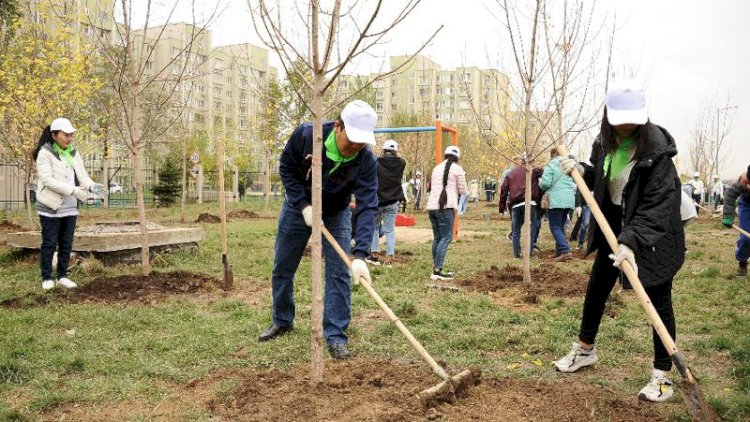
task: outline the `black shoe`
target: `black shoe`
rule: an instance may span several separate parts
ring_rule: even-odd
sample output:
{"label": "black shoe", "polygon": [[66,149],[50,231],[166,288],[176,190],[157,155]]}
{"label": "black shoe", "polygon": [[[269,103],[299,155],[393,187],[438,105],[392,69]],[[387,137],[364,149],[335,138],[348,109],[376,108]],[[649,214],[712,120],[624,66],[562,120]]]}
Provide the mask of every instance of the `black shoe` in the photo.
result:
{"label": "black shoe", "polygon": [[748,262],[746,261],[739,261],[738,264],[738,268],[737,277],[747,277],[748,269]]}
{"label": "black shoe", "polygon": [[294,326],[280,326],[274,323],[264,332],[258,337],[258,341],[263,342],[268,341],[274,338],[284,334],[292,330]]}
{"label": "black shoe", "polygon": [[370,255],[365,258],[365,262],[372,265],[377,266],[381,265],[378,259],[377,256],[373,255]]}
{"label": "black shoe", "polygon": [[454,273],[449,271],[444,271],[441,269],[437,269],[439,270],[433,270],[433,273],[430,278],[434,281],[435,280],[449,280],[454,278]]}
{"label": "black shoe", "polygon": [[334,344],[329,344],[328,349],[331,355],[335,359],[346,359],[350,358],[350,353],[346,343],[336,343]]}

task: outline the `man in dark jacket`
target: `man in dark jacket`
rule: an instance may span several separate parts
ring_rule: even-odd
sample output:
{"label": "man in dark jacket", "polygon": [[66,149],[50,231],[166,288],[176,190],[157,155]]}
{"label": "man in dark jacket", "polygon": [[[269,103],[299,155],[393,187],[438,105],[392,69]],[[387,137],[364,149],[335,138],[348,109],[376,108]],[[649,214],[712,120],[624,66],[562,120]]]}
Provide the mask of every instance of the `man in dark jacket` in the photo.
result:
{"label": "man in dark jacket", "polygon": [[[350,202],[353,193],[356,200],[358,217],[354,233],[355,243],[353,254],[351,280],[357,283],[360,277],[371,279],[364,259],[367,255],[373,235],[374,217],[378,203],[377,164],[373,153],[364,146],[375,144],[373,130],[378,116],[368,104],[360,100],[355,100],[346,105],[337,121],[323,123],[322,194],[323,223],[348,255],[350,251],[352,236]],[[266,341],[292,330],[295,313],[293,279],[310,236],[312,223],[311,186],[313,136],[313,124],[305,123],[296,128],[287,142],[280,159],[280,175],[286,191],[286,196],[279,219],[272,280],[273,300],[273,322],[269,329],[259,336],[259,341]],[[323,245],[325,260],[325,290],[323,324],[324,335],[332,356],[337,359],[349,358],[346,333],[351,317],[350,272],[332,247],[324,238]]]}
{"label": "man in dark jacket", "polygon": [[380,265],[379,258],[380,249],[379,240],[380,236],[385,235],[386,239],[386,254],[385,263],[389,263],[395,253],[395,223],[399,201],[405,201],[401,182],[406,164],[405,160],[398,156],[398,143],[393,140],[386,140],[383,146],[383,154],[378,160],[378,197],[379,205],[375,220],[375,228],[369,257],[365,261],[375,265]]}
{"label": "man in dark jacket", "polygon": [[[513,252],[515,258],[521,258],[521,247],[520,243],[521,229],[524,222],[525,204],[525,194],[526,162],[523,158],[506,176],[501,187],[499,206],[500,213],[504,213],[507,206],[511,211]],[[539,179],[542,173],[542,168],[533,168],[532,174],[531,215],[531,221],[534,222],[536,218],[536,207],[540,200]],[[539,228],[536,224],[532,224],[531,231],[531,236],[532,250],[535,246]]]}
{"label": "man in dark jacket", "polygon": [[[723,218],[722,222],[725,227],[730,228],[734,225],[735,208],[738,208],[739,224],[740,228],[746,231],[750,231],[750,166],[747,172],[739,176],[738,181],[725,190],[724,197]],[[735,256],[738,263],[738,277],[747,277],[748,259],[750,256],[750,239],[741,234],[739,234]]]}

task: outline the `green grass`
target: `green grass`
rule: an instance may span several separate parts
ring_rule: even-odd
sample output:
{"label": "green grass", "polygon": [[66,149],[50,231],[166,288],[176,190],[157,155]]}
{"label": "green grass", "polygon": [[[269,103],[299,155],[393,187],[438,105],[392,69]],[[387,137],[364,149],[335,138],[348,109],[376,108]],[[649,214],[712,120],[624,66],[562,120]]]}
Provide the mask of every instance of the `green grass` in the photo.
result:
{"label": "green grass", "polygon": [[[85,408],[124,405],[131,420],[148,420],[150,411],[189,381],[240,368],[289,368],[309,360],[310,260],[302,261],[296,280],[297,319],[296,330],[272,343],[256,343],[255,336],[270,323],[270,283],[276,227],[275,219],[234,220],[229,223],[229,259],[234,269],[236,291],[202,300],[175,297],[153,304],[61,304],[23,309],[0,309],[0,420],[34,420],[74,404]],[[479,364],[488,376],[559,379],[550,362],[566,352],[577,333],[583,299],[542,296],[540,306],[506,307],[489,295],[466,291],[457,293],[425,288],[431,264],[429,243],[397,246],[414,254],[409,264],[372,269],[376,289],[429,352],[457,369]],[[750,283],[734,278],[733,236],[715,236],[716,227],[699,223],[688,228],[689,257],[674,283],[674,300],[678,331],[678,345],[701,380],[702,389],[725,420],[750,420]],[[604,317],[598,340],[601,360],[597,370],[584,374],[583,380],[633,396],[648,378],[652,351],[651,328],[631,292],[622,292],[612,304],[618,318]],[[451,246],[446,264],[463,276],[510,263],[511,245],[504,237],[508,229],[508,221],[481,221],[481,214],[495,211],[476,206],[468,213],[479,220],[462,219],[462,228],[491,233],[476,239],[462,238]],[[349,332],[353,351],[359,356],[417,360],[417,356],[362,288],[352,292],[353,321]],[[37,258],[0,246],[0,300],[40,293]],[[155,262],[155,270],[188,270],[221,277],[219,225],[201,225],[207,232],[196,253],[180,252],[162,255]],[[135,219],[133,210],[85,210],[81,223],[117,218]],[[217,403],[228,403],[238,384],[231,380],[219,380],[210,392]],[[167,225],[178,224],[179,209],[149,209],[149,219]],[[210,410],[195,406],[182,408],[179,420],[211,420]],[[193,221],[200,212],[216,212],[216,204],[188,207],[187,221]],[[138,266],[100,268],[104,276],[139,272]],[[674,420],[687,420],[680,399],[667,407]],[[569,270],[584,273],[590,270],[590,261],[558,264]],[[71,275],[84,284],[94,277],[77,266]],[[545,224],[540,244],[544,250],[553,247]],[[261,297],[259,306],[249,306],[247,293]],[[418,214],[418,227],[429,227],[425,214]],[[15,220],[24,224],[24,214],[10,214]],[[241,205],[229,204],[231,211]]]}

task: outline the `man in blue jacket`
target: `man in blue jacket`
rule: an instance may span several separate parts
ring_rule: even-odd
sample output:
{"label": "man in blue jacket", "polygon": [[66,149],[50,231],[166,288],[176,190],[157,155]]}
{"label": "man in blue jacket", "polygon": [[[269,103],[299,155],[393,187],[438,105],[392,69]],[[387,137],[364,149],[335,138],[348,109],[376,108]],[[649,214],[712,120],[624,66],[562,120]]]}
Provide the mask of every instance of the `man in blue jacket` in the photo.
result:
{"label": "man in blue jacket", "polygon": [[[378,121],[375,111],[365,101],[355,100],[346,105],[337,121],[323,123],[322,194],[323,222],[342,248],[350,254],[352,233],[350,204],[352,193],[355,197],[358,216],[353,233],[356,242],[353,253],[351,280],[358,284],[360,276],[370,281],[370,275],[364,260],[369,251],[374,229],[374,218],[378,205],[377,161],[371,150],[364,147],[375,144],[373,129]],[[259,336],[259,341],[267,341],[292,330],[295,313],[293,280],[311,233],[312,219],[311,192],[313,128],[311,123],[304,123],[296,128],[287,142],[280,159],[280,175],[286,191],[286,196],[279,219],[272,279],[273,303],[273,324]],[[327,241],[323,239],[325,266],[325,290],[323,324],[324,335],[332,356],[337,359],[349,358],[346,333],[351,317],[350,275],[346,265]]]}

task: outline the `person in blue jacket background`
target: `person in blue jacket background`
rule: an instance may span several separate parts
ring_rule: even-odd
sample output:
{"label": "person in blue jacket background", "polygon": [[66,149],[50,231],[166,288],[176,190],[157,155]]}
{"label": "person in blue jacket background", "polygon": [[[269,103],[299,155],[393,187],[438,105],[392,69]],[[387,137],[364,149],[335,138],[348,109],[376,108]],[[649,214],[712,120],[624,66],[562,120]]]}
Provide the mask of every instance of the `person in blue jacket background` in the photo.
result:
{"label": "person in blue jacket background", "polygon": [[[378,207],[377,159],[367,145],[375,145],[374,130],[378,117],[370,105],[361,100],[354,100],[346,105],[337,119],[323,124],[322,192],[322,211],[324,224],[347,254],[350,254],[352,234],[355,240],[352,265],[351,280],[357,284],[361,276],[370,281],[370,274],[364,259],[368,254],[373,235],[375,214]],[[259,336],[259,341],[270,340],[292,329],[295,312],[293,280],[311,233],[312,220],[311,191],[313,132],[312,124],[308,122],[297,127],[288,140],[280,158],[280,175],[287,194],[279,217],[272,280],[273,310],[273,324]],[[350,274],[346,266],[329,243],[323,238],[325,266],[325,287],[323,329],[330,353],[336,360],[349,358],[348,339],[345,333],[351,318],[351,301]],[[352,231],[350,203],[353,194],[355,198],[358,217]]]}

